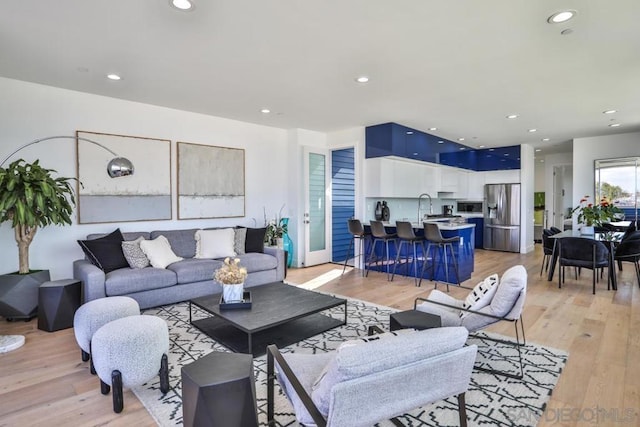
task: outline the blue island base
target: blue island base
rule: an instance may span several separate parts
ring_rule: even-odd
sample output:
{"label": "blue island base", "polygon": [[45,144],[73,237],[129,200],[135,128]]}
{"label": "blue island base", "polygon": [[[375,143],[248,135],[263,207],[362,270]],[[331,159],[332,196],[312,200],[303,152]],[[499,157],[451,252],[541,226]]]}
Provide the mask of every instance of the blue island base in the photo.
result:
{"label": "blue island base", "polygon": [[[396,270],[396,274],[411,277],[421,277],[427,280],[433,280],[452,284],[456,284],[456,278],[454,262],[450,255],[449,248],[447,252],[448,280],[445,273],[444,264],[444,258],[441,252],[445,249],[439,249],[437,245],[432,244],[426,267],[423,274],[424,252],[418,245],[418,267],[416,276],[413,264],[406,266],[404,261],[406,252],[412,259],[413,253],[410,245],[403,244],[400,260]],[[459,236],[461,241],[453,244],[453,253],[458,266],[458,277],[460,283],[470,279],[474,268],[474,249],[475,227],[471,226],[452,230],[440,229],[443,238]],[[379,263],[373,262],[366,267],[374,271],[387,272],[387,266],[385,262],[385,248],[383,243],[377,243],[375,250],[374,260],[377,259]],[[389,270],[392,274],[395,265],[395,260],[397,253],[397,246],[390,242],[389,247]],[[415,227],[414,231],[417,236],[424,236],[424,229]],[[385,226],[388,233],[395,233],[396,229],[392,226]],[[435,272],[433,270],[433,259],[436,261]],[[371,247],[367,246],[366,251],[368,255]],[[429,242],[425,241],[425,250]],[[370,231],[368,226],[365,226],[366,231]]]}

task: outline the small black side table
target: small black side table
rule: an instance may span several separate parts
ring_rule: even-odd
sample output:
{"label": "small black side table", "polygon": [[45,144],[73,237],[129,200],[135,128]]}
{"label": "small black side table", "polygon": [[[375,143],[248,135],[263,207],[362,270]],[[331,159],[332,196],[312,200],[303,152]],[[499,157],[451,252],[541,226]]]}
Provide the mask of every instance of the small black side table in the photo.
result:
{"label": "small black side table", "polygon": [[417,310],[409,310],[393,313],[390,316],[390,330],[392,331],[411,328],[419,330],[441,327],[441,319],[439,316]]}
{"label": "small black side table", "polygon": [[198,426],[221,426],[258,427],[255,393],[255,386],[252,362],[253,358],[251,354],[218,352],[215,351],[181,368],[182,380],[183,422],[185,427]]}
{"label": "small black side table", "polygon": [[81,306],[81,281],[73,279],[63,279],[65,280],[47,281],[40,285],[38,292],[38,329],[51,332],[72,327],[75,312]]}

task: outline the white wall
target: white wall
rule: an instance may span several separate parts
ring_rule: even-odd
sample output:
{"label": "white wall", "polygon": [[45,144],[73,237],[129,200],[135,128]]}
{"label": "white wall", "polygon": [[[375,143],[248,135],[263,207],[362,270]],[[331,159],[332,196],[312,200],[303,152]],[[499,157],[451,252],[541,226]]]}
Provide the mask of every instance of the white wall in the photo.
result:
{"label": "white wall", "polygon": [[534,191],[535,172],[534,161],[534,150],[532,146],[527,144],[521,144],[520,160],[521,166],[520,172],[521,192],[521,230],[520,253],[527,253],[534,250],[534,199],[533,195]]}
{"label": "white wall", "polygon": [[[546,155],[544,164],[545,166],[545,209],[548,215],[548,227],[555,226],[562,229],[562,221],[554,223],[554,206],[555,200],[554,183],[554,179],[553,175],[555,167],[564,166],[571,166],[572,162],[572,153],[560,153],[556,154]],[[565,182],[564,184],[566,189],[566,185],[570,185],[570,183]]]}
{"label": "white wall", "polygon": [[[83,256],[76,240],[94,232],[109,232],[118,227],[125,231],[243,225],[263,225],[263,207],[269,217],[273,217],[284,203],[288,209],[295,205],[295,199],[290,199],[290,189],[297,186],[297,180],[291,178],[288,168],[293,159],[286,130],[89,94],[7,79],[0,78],[0,159],[4,157],[20,146],[35,139],[55,135],[73,135],[78,130],[167,139],[172,140],[172,166],[173,218],[177,218],[176,191],[176,141],[232,147],[245,149],[245,170],[246,216],[242,218],[129,222],[113,224],[75,224],[64,227],[51,226],[38,231],[30,250],[31,269],[50,269],[53,280],[72,276],[72,261]],[[11,159],[23,158],[29,162],[39,158],[45,167],[55,169],[63,176],[76,176],[76,153],[74,140],[51,140],[26,148]],[[18,266],[17,249],[10,223],[3,223],[0,228],[0,274],[15,272]],[[117,153],[126,157],[127,152]]]}
{"label": "white wall", "polygon": [[[595,184],[594,163],[595,159],[608,159],[632,156],[640,156],[640,132],[596,137],[578,138],[573,140],[573,206],[577,205],[580,198],[585,195],[590,195],[592,201],[594,199]],[[574,229],[577,220],[574,215]]]}

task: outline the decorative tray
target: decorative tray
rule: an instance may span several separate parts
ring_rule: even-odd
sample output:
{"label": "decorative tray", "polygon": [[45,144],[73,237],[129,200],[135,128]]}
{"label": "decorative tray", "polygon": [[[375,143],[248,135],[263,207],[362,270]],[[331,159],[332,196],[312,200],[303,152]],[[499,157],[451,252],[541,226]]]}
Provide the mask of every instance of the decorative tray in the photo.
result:
{"label": "decorative tray", "polygon": [[251,291],[243,291],[243,300],[239,302],[227,303],[224,300],[221,294],[220,299],[219,307],[221,310],[230,309],[250,309],[252,305],[251,298]]}

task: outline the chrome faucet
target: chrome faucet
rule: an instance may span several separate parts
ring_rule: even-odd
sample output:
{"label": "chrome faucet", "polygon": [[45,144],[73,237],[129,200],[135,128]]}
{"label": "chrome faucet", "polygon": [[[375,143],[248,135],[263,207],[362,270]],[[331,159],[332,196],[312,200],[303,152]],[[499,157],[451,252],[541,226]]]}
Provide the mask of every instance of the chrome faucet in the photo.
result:
{"label": "chrome faucet", "polygon": [[421,201],[424,196],[428,197],[429,201],[429,214],[433,214],[432,204],[432,200],[431,196],[427,193],[423,193],[419,195],[418,204],[418,223],[422,222],[424,218],[422,217],[421,216]]}

